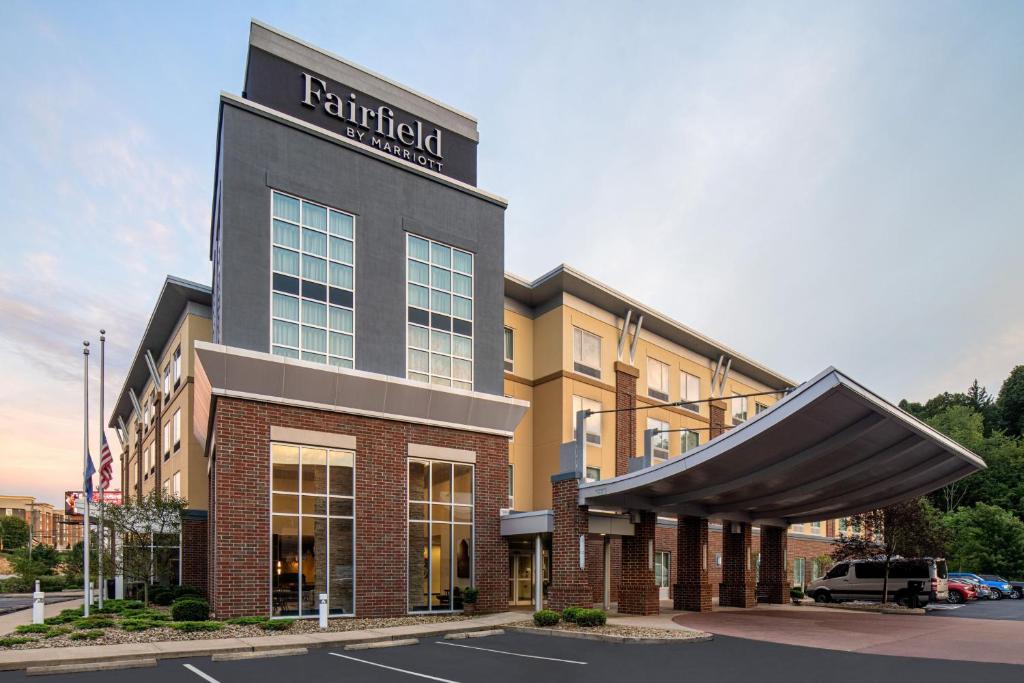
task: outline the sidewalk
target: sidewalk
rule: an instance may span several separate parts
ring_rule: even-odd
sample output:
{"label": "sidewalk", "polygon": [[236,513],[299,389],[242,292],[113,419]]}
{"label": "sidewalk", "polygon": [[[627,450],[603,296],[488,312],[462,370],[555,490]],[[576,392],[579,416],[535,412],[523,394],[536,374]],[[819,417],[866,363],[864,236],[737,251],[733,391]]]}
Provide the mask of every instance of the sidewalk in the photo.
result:
{"label": "sidewalk", "polygon": [[504,612],[476,617],[470,620],[429,624],[422,624],[358,631],[290,634],[244,638],[210,639],[112,645],[0,651],[0,671],[24,669],[29,667],[76,664],[92,664],[100,662],[206,656],[223,653],[252,652],[300,647],[313,648],[431,636],[494,629],[523,619],[522,613]]}
{"label": "sidewalk", "polygon": [[[32,623],[32,607],[0,616],[0,636],[8,634],[14,631],[17,626]],[[51,603],[47,603],[44,607],[44,618],[58,615],[63,609],[73,609],[79,607],[83,604],[83,599],[79,597],[69,600]]]}

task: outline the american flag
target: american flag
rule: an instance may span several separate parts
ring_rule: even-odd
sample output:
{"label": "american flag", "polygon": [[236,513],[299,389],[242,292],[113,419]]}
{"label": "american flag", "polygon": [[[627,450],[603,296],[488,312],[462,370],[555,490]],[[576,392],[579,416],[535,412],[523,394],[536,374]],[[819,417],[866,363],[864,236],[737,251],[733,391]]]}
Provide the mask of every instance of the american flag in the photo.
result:
{"label": "american flag", "polygon": [[112,456],[105,434],[101,432],[100,467],[100,490],[103,491],[109,489],[112,478]]}

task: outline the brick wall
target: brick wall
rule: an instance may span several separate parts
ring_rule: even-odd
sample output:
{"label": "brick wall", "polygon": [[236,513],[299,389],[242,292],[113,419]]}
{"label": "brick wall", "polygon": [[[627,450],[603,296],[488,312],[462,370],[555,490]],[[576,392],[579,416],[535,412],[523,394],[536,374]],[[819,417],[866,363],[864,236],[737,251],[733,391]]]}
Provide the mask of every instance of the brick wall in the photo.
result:
{"label": "brick wall", "polygon": [[[579,537],[588,533],[588,507],[578,505],[578,481],[571,476],[557,475],[552,484],[552,507],[554,526],[552,535],[551,582],[548,598],[550,608],[559,611],[569,606],[589,606],[592,602],[592,590],[586,568],[581,570],[579,564]],[[589,568],[592,562],[601,562],[600,557],[594,558],[587,547],[584,558],[585,567]]]}
{"label": "brick wall", "polygon": [[708,523],[707,519],[694,517],[680,516],[675,532],[677,555],[672,555],[675,559],[675,581],[673,603],[675,609],[704,612],[711,612],[713,592],[709,579],[711,563]]}
{"label": "brick wall", "polygon": [[211,480],[210,516],[211,574],[210,586],[211,606],[218,617],[270,613],[270,545],[269,480],[270,426],[275,425],[355,436],[357,443],[355,460],[356,574],[355,614],[362,617],[397,616],[407,614],[407,445],[412,443],[476,451],[474,573],[479,595],[477,610],[482,612],[506,609],[508,589],[508,548],[500,533],[499,508],[507,504],[507,437],[230,398],[218,398],[214,424],[216,452]]}
{"label": "brick wall", "polygon": [[640,522],[634,525],[634,535],[622,537],[622,570],[618,606],[620,613],[642,615],[657,614],[659,610],[658,590],[655,581],[653,567],[653,543],[655,539],[656,513],[648,511],[639,512]]}
{"label": "brick wall", "polygon": [[628,473],[629,458],[636,455],[635,451],[637,442],[636,433],[636,411],[627,409],[636,407],[636,383],[639,372],[636,368],[617,360],[615,364],[615,407],[619,412],[614,413],[615,419],[615,476],[620,476]]}
{"label": "brick wall", "polygon": [[789,573],[787,569],[787,545],[788,535],[785,528],[766,526],[760,529],[760,575],[758,581],[758,593],[763,594],[767,602],[777,604],[789,603]]}
{"label": "brick wall", "polygon": [[182,526],[182,584],[200,589],[208,593],[208,544],[209,532],[206,514],[200,515],[187,511]]}

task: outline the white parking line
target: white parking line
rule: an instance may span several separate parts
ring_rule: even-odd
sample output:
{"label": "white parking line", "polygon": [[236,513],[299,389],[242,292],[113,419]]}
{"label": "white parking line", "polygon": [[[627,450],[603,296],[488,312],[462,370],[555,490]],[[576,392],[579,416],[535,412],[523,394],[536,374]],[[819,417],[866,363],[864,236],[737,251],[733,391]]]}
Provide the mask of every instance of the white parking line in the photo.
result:
{"label": "white parking line", "polygon": [[184,664],[183,666],[197,675],[204,679],[209,683],[219,683],[219,681],[190,664]]}
{"label": "white parking line", "polygon": [[[433,676],[413,671],[398,668],[371,661],[331,652],[330,655],[362,663],[414,676],[444,683],[458,683],[457,681]],[[218,683],[214,681],[213,683]]]}
{"label": "white parking line", "polygon": [[552,661],[580,665],[586,665],[586,662],[533,655],[512,652],[494,649],[466,645],[443,641],[435,641],[436,644],[477,650],[514,656],[541,660]]}

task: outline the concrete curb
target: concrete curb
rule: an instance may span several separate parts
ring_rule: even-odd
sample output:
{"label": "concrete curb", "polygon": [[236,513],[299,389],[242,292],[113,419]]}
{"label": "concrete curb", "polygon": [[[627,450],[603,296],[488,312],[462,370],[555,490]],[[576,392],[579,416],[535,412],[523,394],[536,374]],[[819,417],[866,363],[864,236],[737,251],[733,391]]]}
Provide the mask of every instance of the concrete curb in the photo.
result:
{"label": "concrete curb", "polygon": [[408,639],[396,639],[381,641],[345,645],[343,649],[347,651],[377,649],[419,644],[418,638],[410,638]]}
{"label": "concrete curb", "polygon": [[215,662],[244,660],[285,656],[304,655],[308,653],[308,648],[285,648],[273,650],[264,650],[249,652],[238,652],[217,654],[212,656],[211,660]]}
{"label": "concrete curb", "polygon": [[157,666],[157,660],[153,658],[139,658],[135,659],[116,660],[99,663],[81,663],[27,667],[26,676],[46,675],[100,671],[107,671],[134,668],[153,667]]}
{"label": "concrete curb", "polygon": [[713,634],[700,632],[702,635],[685,638],[648,638],[611,635],[607,634],[591,633],[534,627],[506,626],[505,630],[510,632],[540,634],[568,638],[619,643],[656,645],[707,642],[713,639]]}
{"label": "concrete curb", "polygon": [[230,654],[262,653],[295,648],[314,648],[376,643],[442,636],[452,633],[467,633],[481,631],[493,631],[511,621],[523,619],[521,614],[503,616],[497,615],[466,621],[446,622],[438,624],[416,624],[371,630],[303,633],[241,638],[165,641],[116,645],[96,645],[72,647],[0,651],[0,671],[23,670],[36,667],[89,665],[94,670],[107,663],[212,656]]}
{"label": "concrete curb", "polygon": [[852,605],[844,605],[841,603],[823,603],[815,606],[828,608],[829,609],[872,614],[907,615],[925,615],[928,611],[924,608],[886,608]]}

